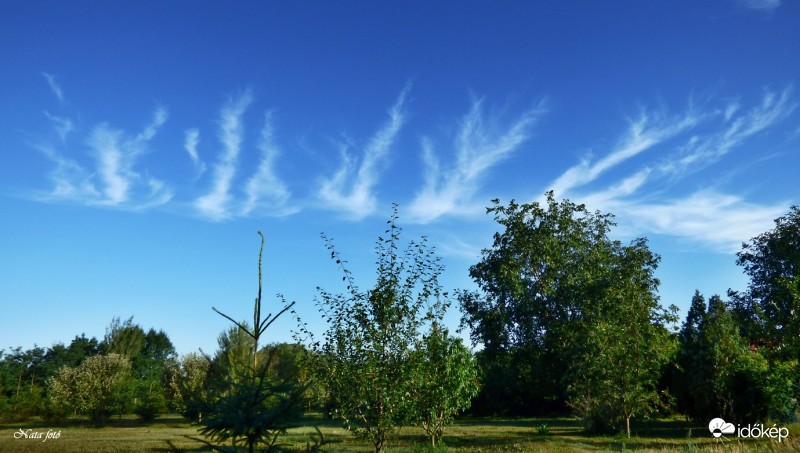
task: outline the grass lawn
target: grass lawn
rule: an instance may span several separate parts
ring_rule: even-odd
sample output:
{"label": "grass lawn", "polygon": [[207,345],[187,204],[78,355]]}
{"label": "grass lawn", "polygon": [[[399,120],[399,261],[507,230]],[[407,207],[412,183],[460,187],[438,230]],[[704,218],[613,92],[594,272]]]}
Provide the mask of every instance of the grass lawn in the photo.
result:
{"label": "grass lawn", "polygon": [[[731,437],[723,442],[713,439],[704,423],[689,423],[678,420],[659,420],[633,426],[634,435],[630,438],[622,436],[587,436],[582,433],[579,424],[573,419],[538,418],[534,419],[499,419],[476,418],[459,420],[444,431],[447,448],[438,451],[467,452],[520,451],[549,452],[631,451],[672,452],[710,451],[719,452],[800,452],[800,426],[792,425],[789,438],[780,443],[772,440],[740,440]],[[71,420],[59,423],[50,423],[37,420],[14,424],[0,424],[0,452],[125,452],[136,451],[169,452],[234,451],[230,448],[219,449],[198,433],[197,426],[176,415],[165,415],[150,423],[143,423],[131,417],[113,420],[104,427],[94,427],[85,420]],[[306,445],[318,436],[313,426],[318,426],[326,442],[321,451],[341,452],[348,451],[371,452],[369,444],[356,441],[334,421],[323,419],[317,416],[308,416],[305,421],[306,426],[292,429],[280,438],[286,451],[306,452]],[[395,452],[424,452],[427,439],[419,428],[403,428],[390,444],[389,450]],[[15,434],[29,429],[29,438],[15,438]],[[53,434],[59,432],[58,438],[45,439],[48,430]],[[41,438],[34,439],[35,433],[41,433]]]}

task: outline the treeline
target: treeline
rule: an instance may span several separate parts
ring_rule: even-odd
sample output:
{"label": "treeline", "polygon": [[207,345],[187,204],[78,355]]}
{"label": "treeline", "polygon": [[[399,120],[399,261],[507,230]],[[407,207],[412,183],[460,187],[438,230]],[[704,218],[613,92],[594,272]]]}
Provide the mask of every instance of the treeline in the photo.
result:
{"label": "treeline", "polygon": [[[113,416],[135,414],[143,420],[153,420],[159,413],[178,412],[193,420],[202,420],[203,412],[212,407],[215,396],[224,392],[228,376],[236,373],[248,356],[252,341],[237,328],[223,332],[218,339],[219,348],[212,356],[197,352],[178,357],[171,341],[164,331],[151,328],[146,331],[131,318],[123,321],[115,317],[106,330],[103,340],[78,335],[67,345],[58,343],[48,348],[37,347],[27,350],[19,348],[0,352],[0,420],[7,422],[24,421],[34,416],[54,421],[73,416],[85,416],[98,423],[108,422]],[[305,350],[301,345],[280,343],[267,345],[260,349],[260,355],[272,357],[269,372],[281,379],[306,381],[310,379],[300,363]],[[308,401],[318,400],[309,392]]]}
{"label": "treeline", "polygon": [[[797,206],[775,221],[775,227],[744,244],[737,261],[751,281],[745,291],[705,297],[696,291],[685,319],[679,320],[676,306],[661,306],[655,274],[660,258],[642,237],[627,243],[611,239],[614,216],[589,210],[568,200],[556,201],[550,192],[543,203],[501,205],[496,199],[488,211],[500,226],[492,244],[469,270],[478,290],[447,294],[438,283],[444,268],[424,238],[401,248],[396,208],[376,246],[377,280],[367,289],[361,289],[332,240],[324,236],[331,258],[340,269],[347,290],[339,295],[320,288],[317,306],[328,327],[323,333],[307,331],[288,302],[264,319],[261,314],[261,257],[259,253],[259,284],[252,325],[221,313],[235,325],[218,337],[219,348],[213,356],[195,352],[178,358],[166,333],[113,319],[102,341],[79,336],[68,345],[3,352],[0,368],[0,412],[5,418],[87,416],[98,422],[118,414],[135,413],[146,421],[165,411],[176,411],[202,424],[203,433],[220,442],[243,440],[251,450],[258,445],[273,445],[298,414],[311,409],[339,419],[348,430],[381,451],[398,427],[412,423],[422,427],[436,446],[447,423],[463,409],[477,415],[578,415],[589,432],[631,432],[632,422],[675,413],[703,422],[719,417],[729,422],[796,422],[800,400],[800,210]],[[260,339],[275,318],[288,311],[298,320],[297,344],[265,344]],[[461,326],[472,338],[474,354],[444,327],[443,317],[451,303],[456,303],[462,313]]]}

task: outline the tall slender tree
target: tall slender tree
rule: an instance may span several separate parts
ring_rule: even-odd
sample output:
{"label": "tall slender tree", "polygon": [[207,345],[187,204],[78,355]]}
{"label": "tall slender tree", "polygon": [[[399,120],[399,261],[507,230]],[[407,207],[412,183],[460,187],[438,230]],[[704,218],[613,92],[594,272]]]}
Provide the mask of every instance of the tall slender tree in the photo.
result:
{"label": "tall slender tree", "polygon": [[265,359],[260,360],[259,344],[266,330],[280,316],[290,310],[294,303],[283,303],[283,307],[274,314],[262,315],[262,259],[264,243],[264,235],[259,231],[261,242],[258,261],[258,290],[253,309],[253,324],[237,321],[230,316],[212,307],[214,311],[233,323],[235,332],[248,337],[251,341],[247,350],[241,373],[231,372],[222,377],[227,390],[217,397],[209,408],[201,433],[219,441],[232,441],[235,445],[238,440],[243,440],[248,451],[252,453],[258,444],[274,446],[279,435],[284,433],[301,408],[303,389],[295,382],[275,380],[269,372],[273,355],[267,355]]}

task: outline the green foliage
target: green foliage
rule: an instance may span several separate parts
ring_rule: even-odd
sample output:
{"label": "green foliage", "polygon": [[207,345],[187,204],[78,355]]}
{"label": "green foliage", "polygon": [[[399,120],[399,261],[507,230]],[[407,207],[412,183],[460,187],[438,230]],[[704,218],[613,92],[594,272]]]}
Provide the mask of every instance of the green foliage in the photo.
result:
{"label": "green foliage", "polygon": [[500,369],[517,378],[514,392],[530,405],[548,400],[566,401],[588,421],[587,426],[613,429],[621,421],[652,412],[661,400],[657,387],[660,369],[675,349],[666,327],[675,321],[674,309],[667,311],[660,306],[655,292],[659,282],[653,275],[660,259],[649,250],[644,239],[639,239],[626,246],[607,237],[614,224],[611,215],[592,212],[567,200],[555,202],[552,192],[547,192],[547,206],[536,203],[520,205],[513,201],[503,207],[497,199],[487,210],[504,229],[494,236],[493,246],[483,252],[482,260],[470,268],[470,275],[481,289],[481,293],[463,293],[460,298],[463,314],[462,325],[470,328],[473,342],[483,345],[485,353],[480,356],[489,362],[480,364],[484,370]]}
{"label": "green foliage", "polygon": [[119,317],[114,317],[109,325],[106,329],[106,333],[102,345],[103,352],[118,354],[126,357],[130,360],[137,358],[142,351],[145,345],[145,333],[141,326],[133,323],[133,316],[122,322]]}
{"label": "green foliage", "polygon": [[798,416],[798,410],[800,410],[800,376],[800,367],[797,360],[791,361],[778,361],[771,363],[767,379],[766,388],[769,410],[769,418],[777,422],[783,423],[787,423],[796,421]]}
{"label": "green foliage", "polygon": [[698,291],[695,296],[688,318],[702,317],[696,332],[689,336],[687,326],[694,324],[687,319],[682,336],[682,387],[686,389],[683,406],[684,413],[697,420],[707,420],[714,417],[720,417],[733,422],[752,422],[765,420],[769,411],[768,364],[761,354],[749,348],[746,340],[741,337],[735,319],[719,296],[709,298],[707,310],[701,310],[697,307],[702,298]]}
{"label": "green foliage", "polygon": [[302,401],[303,388],[294,380],[280,379],[269,372],[278,355],[273,351],[259,351],[259,341],[266,330],[277,318],[290,309],[293,304],[284,303],[284,307],[274,315],[261,316],[262,273],[261,269],[264,240],[263,234],[259,231],[261,242],[258,264],[258,291],[254,305],[253,326],[237,321],[214,308],[217,313],[234,323],[235,327],[219,338],[221,349],[215,360],[219,372],[213,385],[217,393],[212,395],[206,410],[208,415],[201,420],[204,425],[200,432],[216,441],[236,443],[242,439],[248,451],[252,453],[257,445],[265,444],[271,447],[276,445],[278,436],[284,432],[293,419],[297,418]]}
{"label": "green foliage", "polygon": [[64,367],[49,381],[50,399],[55,406],[81,413],[88,414],[93,421],[102,422],[106,420],[114,413],[120,413],[128,400],[126,391],[130,384],[130,373],[131,367],[129,359],[119,354],[112,353],[103,355],[96,355],[88,358],[77,367]]}
{"label": "green foliage", "polygon": [[746,338],[752,343],[765,350],[770,359],[795,360],[800,359],[800,314],[800,207],[792,206],[789,213],[775,220],[775,228],[751,239],[738,254],[737,264],[743,267],[750,280],[747,290],[743,293],[729,291],[734,312]]}
{"label": "green foliage", "polygon": [[168,373],[168,385],[172,395],[171,400],[174,408],[182,415],[194,421],[202,421],[206,403],[209,399],[207,379],[211,361],[206,355],[195,353],[189,353],[171,366]]}
{"label": "green foliage", "polygon": [[454,416],[470,406],[472,397],[477,394],[478,388],[476,364],[471,352],[463,345],[461,339],[450,337],[447,331],[434,321],[429,333],[423,337],[413,359],[414,366],[411,378],[416,384],[414,391],[414,401],[412,409],[412,416],[430,438],[432,447],[436,447],[442,438],[444,427],[452,421]]}
{"label": "green foliage", "polygon": [[[401,229],[397,225],[396,205],[383,238],[379,238],[376,246],[377,262],[377,281],[371,290],[360,290],[346,264],[327,237],[323,235],[331,255],[342,272],[347,288],[347,294],[335,294],[319,289],[321,301],[317,302],[329,326],[321,342],[313,344],[333,407],[333,413],[357,438],[370,441],[377,452],[382,451],[391,435],[405,422],[431,420],[426,414],[416,414],[418,409],[433,410],[443,404],[432,400],[437,397],[431,392],[415,402],[419,383],[414,377],[417,372],[422,379],[429,379],[436,372],[415,361],[415,351],[425,320],[435,321],[426,307],[440,306],[445,295],[437,282],[443,268],[424,237],[421,242],[410,242],[402,253],[398,246]],[[460,405],[444,403],[449,410]]]}

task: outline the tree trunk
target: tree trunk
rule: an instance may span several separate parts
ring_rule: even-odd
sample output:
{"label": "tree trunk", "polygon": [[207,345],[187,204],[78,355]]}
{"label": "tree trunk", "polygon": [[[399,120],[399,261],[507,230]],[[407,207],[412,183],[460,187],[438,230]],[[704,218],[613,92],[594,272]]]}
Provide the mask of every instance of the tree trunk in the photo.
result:
{"label": "tree trunk", "polygon": [[629,438],[631,437],[630,424],[630,416],[626,416],[626,425],[627,437]]}

